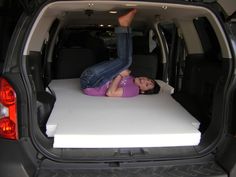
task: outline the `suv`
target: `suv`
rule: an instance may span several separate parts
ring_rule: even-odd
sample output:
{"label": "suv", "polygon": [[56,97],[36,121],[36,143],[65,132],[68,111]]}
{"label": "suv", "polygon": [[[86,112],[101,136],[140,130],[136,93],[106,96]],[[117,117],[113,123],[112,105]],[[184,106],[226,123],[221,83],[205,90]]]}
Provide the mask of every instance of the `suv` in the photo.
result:
{"label": "suv", "polygon": [[[236,103],[235,91],[236,29],[235,16],[236,2],[232,0],[227,1],[219,0],[203,0],[127,1],[83,1],[49,0],[25,1],[21,0],[21,5],[24,10],[17,23],[9,44],[0,81],[0,158],[0,176],[38,177],[55,176],[184,176],[232,177],[236,176],[236,144],[235,140],[236,132],[235,119],[236,113],[234,107]],[[80,74],[85,68],[105,60],[114,59],[116,55],[116,37],[113,30],[117,24],[117,17],[131,8],[136,8],[138,12],[132,24],[133,36],[133,62],[131,66],[131,70],[134,76],[144,75],[157,79],[161,86],[161,93],[157,95],[141,95],[137,97],[124,99],[100,97],[91,97],[80,94],[79,81]]]}

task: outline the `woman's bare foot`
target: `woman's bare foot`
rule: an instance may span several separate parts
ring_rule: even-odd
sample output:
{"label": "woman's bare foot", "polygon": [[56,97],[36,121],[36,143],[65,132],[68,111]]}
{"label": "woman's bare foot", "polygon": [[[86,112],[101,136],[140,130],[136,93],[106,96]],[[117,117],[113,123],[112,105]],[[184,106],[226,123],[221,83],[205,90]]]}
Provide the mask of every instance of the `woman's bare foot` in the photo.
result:
{"label": "woman's bare foot", "polygon": [[133,9],[126,14],[118,18],[119,25],[123,27],[127,27],[130,26],[131,23],[137,11],[136,9]]}

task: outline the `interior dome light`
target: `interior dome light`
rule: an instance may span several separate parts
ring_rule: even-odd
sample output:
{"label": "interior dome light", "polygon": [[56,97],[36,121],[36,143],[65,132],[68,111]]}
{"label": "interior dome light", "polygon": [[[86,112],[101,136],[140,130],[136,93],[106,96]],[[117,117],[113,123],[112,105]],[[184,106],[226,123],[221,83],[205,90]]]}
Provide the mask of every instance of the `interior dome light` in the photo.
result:
{"label": "interior dome light", "polygon": [[125,6],[130,7],[136,7],[137,5],[138,4],[129,3],[131,4],[127,3],[129,4],[125,4]]}
{"label": "interior dome light", "polygon": [[117,11],[113,10],[112,10],[108,12],[112,14],[117,14]]}

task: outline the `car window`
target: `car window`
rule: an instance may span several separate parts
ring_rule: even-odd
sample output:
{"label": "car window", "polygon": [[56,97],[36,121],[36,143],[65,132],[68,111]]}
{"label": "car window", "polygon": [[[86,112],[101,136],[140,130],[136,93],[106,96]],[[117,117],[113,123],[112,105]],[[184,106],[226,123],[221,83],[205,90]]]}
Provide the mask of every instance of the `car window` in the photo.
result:
{"label": "car window", "polygon": [[206,56],[211,58],[217,60],[218,56],[222,55],[221,54],[221,48],[218,40],[213,28],[212,27],[210,23],[207,18],[203,17],[196,19],[193,21],[199,36],[204,52]]}
{"label": "car window", "polygon": [[19,17],[23,10],[18,2],[19,1],[9,0],[1,0],[0,3],[0,72],[2,72],[4,62],[7,49],[9,42],[15,26]]}

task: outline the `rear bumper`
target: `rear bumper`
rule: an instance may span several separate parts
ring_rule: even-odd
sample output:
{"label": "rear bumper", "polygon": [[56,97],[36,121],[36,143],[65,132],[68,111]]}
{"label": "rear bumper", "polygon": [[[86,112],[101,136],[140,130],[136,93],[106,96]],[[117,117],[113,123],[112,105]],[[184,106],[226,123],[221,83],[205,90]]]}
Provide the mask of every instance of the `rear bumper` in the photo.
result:
{"label": "rear bumper", "polygon": [[59,164],[51,166],[47,161],[38,171],[36,177],[48,177],[52,176],[63,177],[94,177],[96,176],[109,177],[113,176],[118,177],[193,177],[226,177],[228,176],[222,168],[218,166],[214,161],[208,161],[210,162],[187,164],[180,164],[168,165],[170,164],[163,165],[152,163],[139,163],[119,164],[115,163],[109,164],[102,164],[95,166],[88,164],[82,164],[73,166],[68,164],[67,165]]}
{"label": "rear bumper", "polygon": [[27,177],[35,175],[36,169],[36,164],[34,159],[33,161],[33,157],[36,157],[32,150],[28,149],[29,146],[26,145],[27,141],[28,140],[18,141],[9,140],[1,139],[0,137],[0,177],[12,177],[16,176],[21,177]]}

